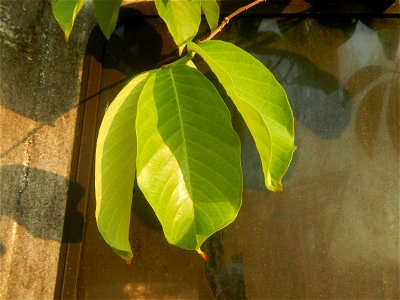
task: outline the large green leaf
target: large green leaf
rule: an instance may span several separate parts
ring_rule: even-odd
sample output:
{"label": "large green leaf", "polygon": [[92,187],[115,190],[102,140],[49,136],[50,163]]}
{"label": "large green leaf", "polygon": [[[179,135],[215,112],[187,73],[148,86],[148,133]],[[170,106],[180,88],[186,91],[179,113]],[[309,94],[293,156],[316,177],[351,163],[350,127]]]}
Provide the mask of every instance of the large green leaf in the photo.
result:
{"label": "large green leaf", "polygon": [[164,233],[169,242],[182,248],[199,250],[205,239],[234,220],[241,205],[242,179],[240,156],[240,142],[231,125],[230,113],[212,83],[196,69],[180,64],[159,70],[148,79],[139,98],[136,127],[138,143],[137,162],[137,171],[138,185],[153,208],[163,227]]}
{"label": "large green leaf", "polygon": [[119,12],[120,7],[122,0],[93,0],[96,18],[103,33],[109,39],[111,35],[114,31],[117,23]]}
{"label": "large green leaf", "polygon": [[211,31],[212,31],[217,28],[219,19],[220,8],[216,0],[202,0],[201,2],[201,6],[204,13],[206,17],[206,19]]}
{"label": "large green leaf", "polygon": [[160,17],[165,21],[170,32],[178,46],[183,46],[193,39],[197,33],[201,19],[201,0],[155,0],[156,7]]}
{"label": "large green leaf", "polygon": [[187,49],[199,53],[217,76],[243,117],[255,141],[256,146],[261,158],[265,180],[266,187],[273,191],[283,190],[281,181],[290,163],[294,149],[294,128],[292,111],[285,92],[269,70],[260,62],[244,50],[230,43],[219,41],[209,41],[197,45],[191,42]]}
{"label": "large green leaf", "polygon": [[55,18],[64,32],[67,41],[72,30],[74,22],[76,17],[86,0],[52,0],[52,6],[53,14]]}
{"label": "large green leaf", "polygon": [[138,99],[144,85],[146,79],[151,73],[147,72],[139,75],[130,81],[116,97],[106,112],[99,131],[96,150],[95,175],[96,205],[96,217],[98,228],[106,242],[112,247],[115,252],[123,258],[128,260],[132,258],[132,254],[129,242],[129,228],[132,196],[134,185],[136,160],[136,138],[135,121]]}

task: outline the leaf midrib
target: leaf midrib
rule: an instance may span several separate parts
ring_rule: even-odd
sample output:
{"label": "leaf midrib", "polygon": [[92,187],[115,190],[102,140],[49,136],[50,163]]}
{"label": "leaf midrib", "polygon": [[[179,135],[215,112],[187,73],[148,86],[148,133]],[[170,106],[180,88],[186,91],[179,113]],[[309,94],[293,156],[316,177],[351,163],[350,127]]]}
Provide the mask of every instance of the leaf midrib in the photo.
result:
{"label": "leaf midrib", "polygon": [[[182,135],[184,152],[185,159],[187,163],[187,169],[188,179],[190,187],[190,191],[188,191],[191,197],[192,197],[191,183],[190,172],[189,161],[189,157],[187,151],[187,146],[186,139],[184,131],[184,127],[182,119],[182,112],[181,112],[179,100],[178,95],[176,84],[174,79],[172,69],[169,69],[170,77],[171,75],[172,86],[177,106],[179,122],[180,124],[180,130]],[[185,181],[185,185],[187,189],[188,187]]]}
{"label": "leaf midrib", "polygon": [[[187,173],[189,184],[189,189],[187,183],[185,180],[185,185],[188,190],[191,200],[193,196],[191,184],[191,178],[190,174],[189,159],[187,151],[187,146],[186,141],[183,124],[182,117],[178,95],[176,84],[173,75],[172,69],[170,67],[169,71],[172,83],[173,93],[174,91],[177,106],[179,119],[182,135],[183,140],[184,152],[187,168]],[[195,230],[196,242],[197,240],[197,226],[196,222],[192,222]],[[192,213],[194,217],[195,215],[194,200],[192,203]]]}

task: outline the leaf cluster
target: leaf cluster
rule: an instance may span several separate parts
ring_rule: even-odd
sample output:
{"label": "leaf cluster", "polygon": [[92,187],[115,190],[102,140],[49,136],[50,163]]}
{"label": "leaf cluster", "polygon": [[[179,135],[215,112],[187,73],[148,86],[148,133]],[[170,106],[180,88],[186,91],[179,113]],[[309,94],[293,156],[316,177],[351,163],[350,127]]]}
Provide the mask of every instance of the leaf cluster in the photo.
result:
{"label": "leaf cluster", "polygon": [[[154,0],[160,16],[165,22],[178,47],[187,47],[187,54],[174,63],[135,76],[116,97],[106,112],[100,128],[97,142],[95,170],[96,202],[96,217],[99,230],[108,244],[125,260],[130,261],[133,256],[129,242],[129,225],[135,176],[139,187],[152,207],[161,223],[168,242],[185,249],[201,251],[200,246],[211,235],[234,221],[240,208],[243,182],[241,164],[240,140],[232,126],[230,113],[216,88],[196,67],[191,59],[197,54],[204,60],[215,74],[246,123],[253,137],[261,159],[266,187],[272,191],[282,191],[282,179],[290,163],[294,149],[294,138],[293,115],[285,92],[269,70],[249,53],[230,43],[214,40],[197,43],[191,42],[199,29],[202,10],[212,31],[218,26],[219,8],[215,0]],[[107,37],[115,30],[121,0],[93,0],[96,15],[101,29]],[[53,0],[53,12],[68,38],[75,18],[85,0]]]}

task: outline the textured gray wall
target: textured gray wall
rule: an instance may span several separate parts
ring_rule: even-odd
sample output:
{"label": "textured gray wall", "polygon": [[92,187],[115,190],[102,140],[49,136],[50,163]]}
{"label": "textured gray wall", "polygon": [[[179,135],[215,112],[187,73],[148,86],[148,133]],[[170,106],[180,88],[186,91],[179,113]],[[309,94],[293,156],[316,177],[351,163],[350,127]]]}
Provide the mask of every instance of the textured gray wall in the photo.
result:
{"label": "textured gray wall", "polygon": [[64,35],[52,16],[50,0],[0,1],[0,81],[1,85],[0,92],[1,105],[0,110],[1,125],[0,162],[1,194],[0,213],[0,298],[26,298],[45,299],[52,298],[54,292],[66,202],[69,189],[75,185],[70,180],[71,163],[80,86],[81,69],[87,41],[94,24],[94,18],[90,7],[85,6],[77,20],[77,23],[68,43],[64,40]]}

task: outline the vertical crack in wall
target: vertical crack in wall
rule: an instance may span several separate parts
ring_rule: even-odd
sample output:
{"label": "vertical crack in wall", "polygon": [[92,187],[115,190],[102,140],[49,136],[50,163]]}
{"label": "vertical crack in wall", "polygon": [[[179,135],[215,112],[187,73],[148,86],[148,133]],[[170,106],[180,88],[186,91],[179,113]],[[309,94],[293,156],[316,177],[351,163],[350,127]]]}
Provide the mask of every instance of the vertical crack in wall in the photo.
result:
{"label": "vertical crack in wall", "polygon": [[24,212],[23,208],[22,199],[23,195],[26,190],[28,186],[30,171],[30,167],[32,155],[32,150],[34,142],[34,136],[32,135],[27,138],[27,139],[25,143],[26,148],[24,152],[23,166],[19,182],[19,184],[16,204],[17,202],[18,216],[18,220],[22,220],[24,216]]}

